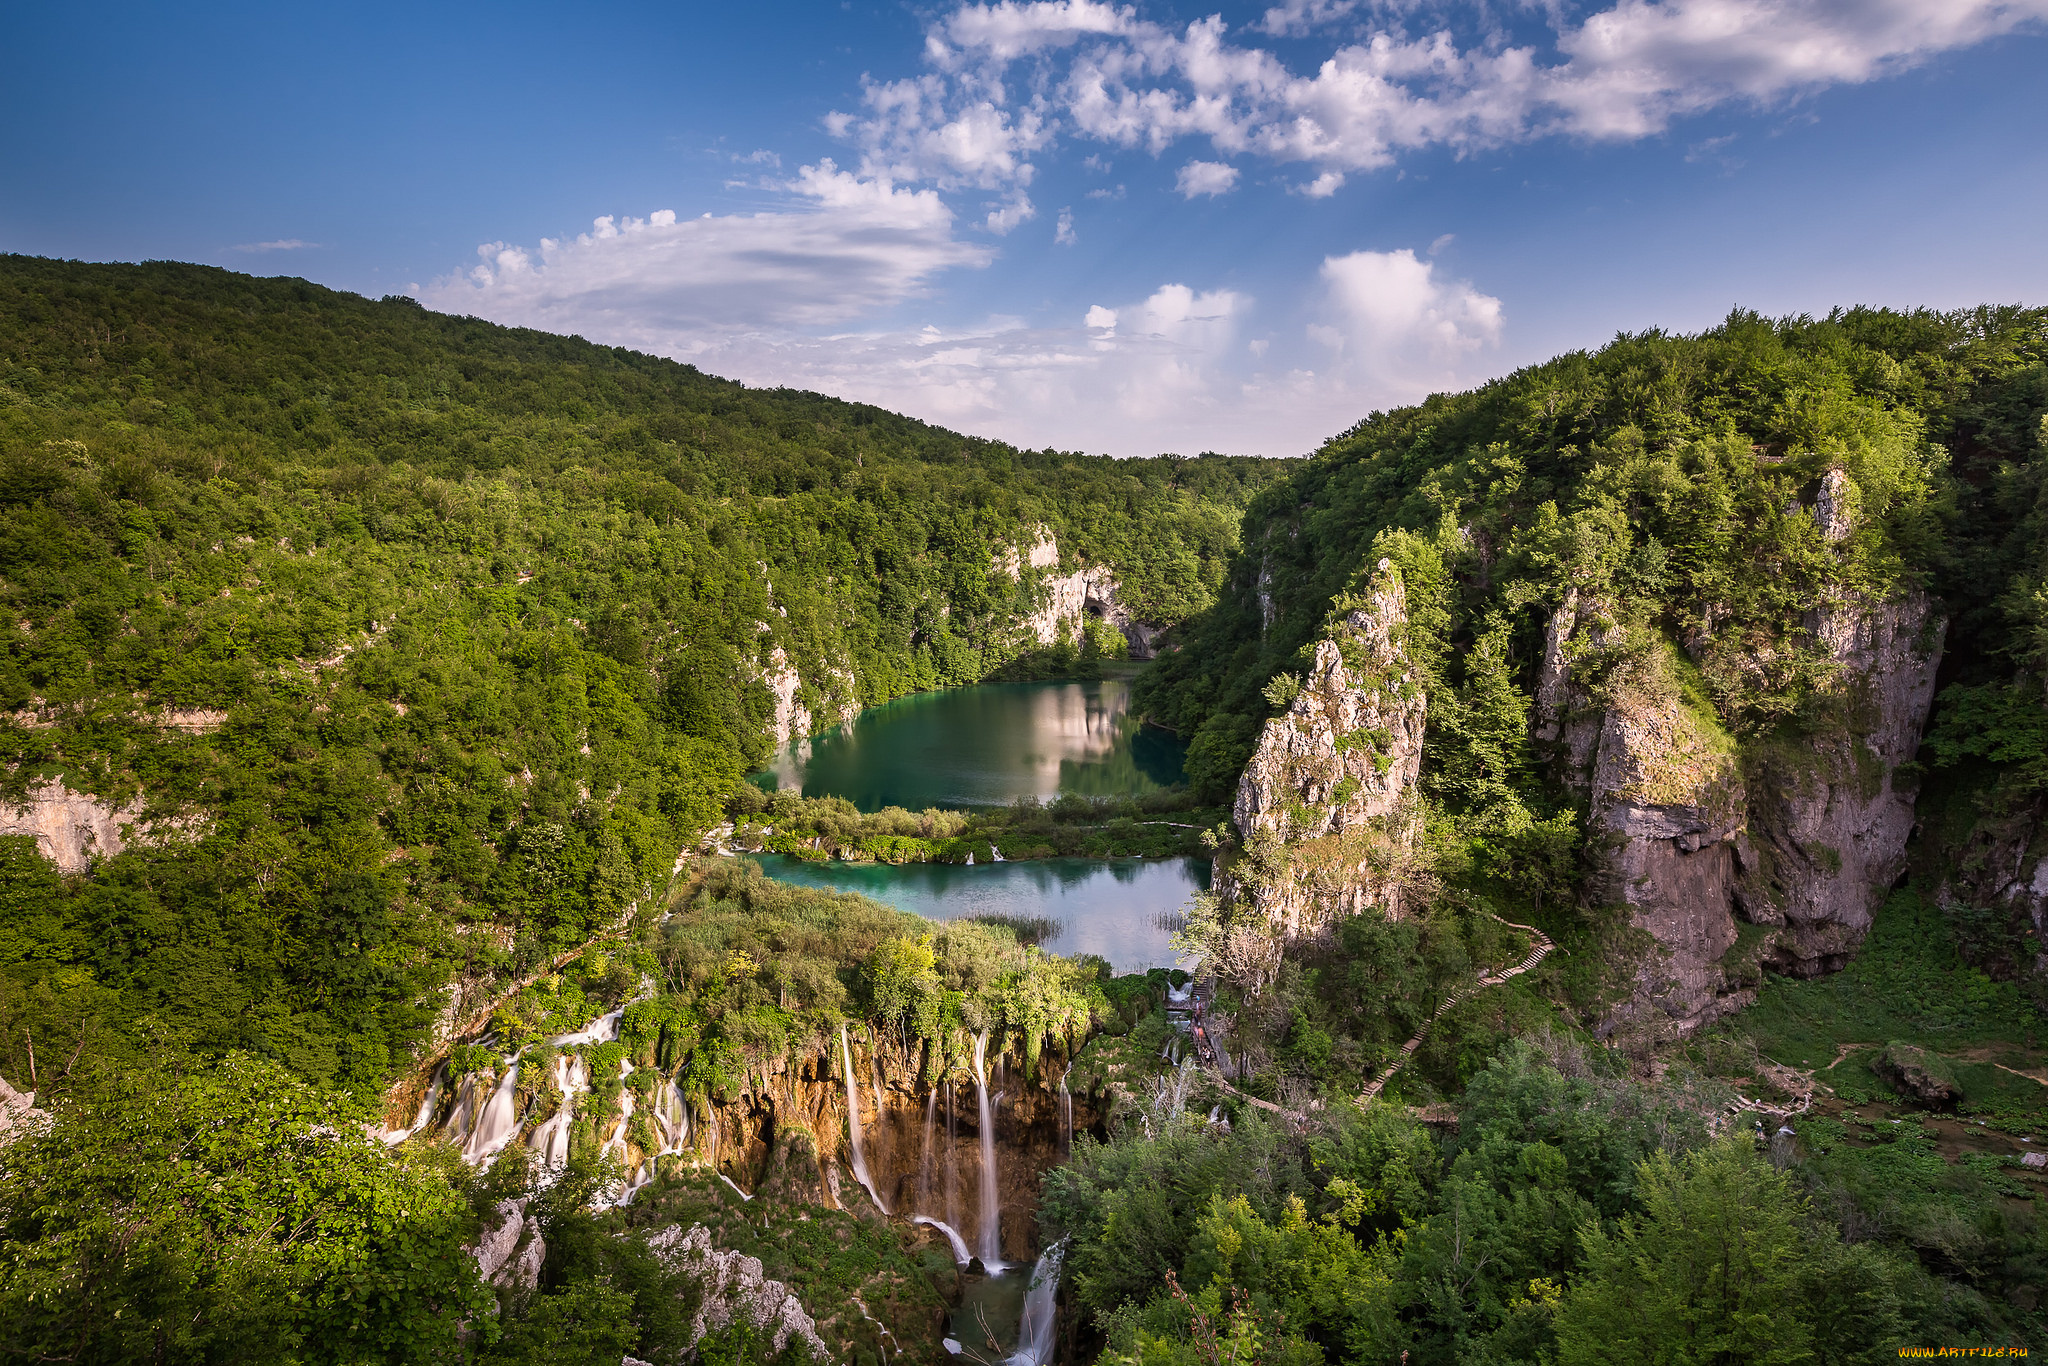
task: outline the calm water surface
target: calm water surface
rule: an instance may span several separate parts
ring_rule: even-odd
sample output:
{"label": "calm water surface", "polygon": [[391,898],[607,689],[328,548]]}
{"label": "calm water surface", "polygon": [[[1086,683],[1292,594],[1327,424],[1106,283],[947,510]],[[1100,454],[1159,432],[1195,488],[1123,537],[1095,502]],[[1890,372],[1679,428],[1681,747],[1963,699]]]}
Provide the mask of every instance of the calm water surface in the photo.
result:
{"label": "calm water surface", "polygon": [[910,808],[1006,805],[1021,797],[1052,798],[1064,793],[1103,796],[1139,795],[1180,782],[1185,748],[1173,733],[1141,723],[1128,709],[1128,686],[1121,680],[1093,682],[991,684],[914,696],[864,711],[853,723],[789,745],[755,781],[766,787],[798,788],[806,797],[841,796],[868,812],[892,805]]}
{"label": "calm water surface", "polygon": [[932,919],[949,920],[992,914],[1048,918],[1060,924],[1058,934],[1040,942],[1047,951],[1063,955],[1090,953],[1106,958],[1119,974],[1175,965],[1165,918],[1177,915],[1196,892],[1208,890],[1210,866],[1206,860],[1188,858],[1099,860],[1064,858],[969,866],[938,864],[889,865],[807,861],[769,854],[746,856],[772,878],[794,884],[851,891]]}
{"label": "calm water surface", "polygon": [[[907,698],[863,712],[854,723],[790,745],[754,780],[767,788],[792,787],[811,797],[844,796],[862,810],[1005,805],[1021,797],[1141,795],[1180,782],[1185,749],[1174,734],[1142,723],[1129,712],[1127,684],[1111,679],[1097,682],[993,684]],[[993,914],[1050,919],[1061,927],[1043,946],[1058,954],[1097,953],[1122,973],[1174,964],[1166,922],[1210,883],[1207,859],[1048,859],[975,866],[818,863],[765,854],[752,857],[770,877],[790,883],[852,891],[938,921]]]}

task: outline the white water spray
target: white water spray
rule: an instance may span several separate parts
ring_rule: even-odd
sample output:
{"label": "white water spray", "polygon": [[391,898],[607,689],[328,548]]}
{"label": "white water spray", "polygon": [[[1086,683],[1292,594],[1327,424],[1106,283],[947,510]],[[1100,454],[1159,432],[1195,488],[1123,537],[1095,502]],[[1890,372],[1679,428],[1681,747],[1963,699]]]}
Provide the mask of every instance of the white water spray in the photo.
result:
{"label": "white water spray", "polygon": [[979,1184],[980,1198],[980,1218],[977,1232],[980,1255],[985,1266],[992,1272],[1001,1265],[1001,1246],[993,1117],[987,1089],[985,1053],[988,1036],[985,1031],[975,1035],[974,1064],[977,1086],[980,1151],[981,1160]]}
{"label": "white water spray", "polygon": [[865,1158],[862,1126],[860,1118],[858,1091],[854,1078],[851,1055],[844,1024],[839,1030],[847,1100],[852,1163],[856,1177],[872,1198],[877,1208],[885,1215],[891,1212],[878,1193],[870,1177]]}
{"label": "white water spray", "polygon": [[483,1105],[463,1150],[464,1159],[475,1164],[498,1153],[518,1131],[516,1082],[520,1066],[515,1060],[508,1065],[500,1082]]}
{"label": "white water spray", "polygon": [[958,1175],[957,1148],[957,1118],[954,1083],[949,1079],[946,1083],[947,1107],[947,1144],[945,1169],[945,1188],[946,1220],[956,1228],[961,1222]]}

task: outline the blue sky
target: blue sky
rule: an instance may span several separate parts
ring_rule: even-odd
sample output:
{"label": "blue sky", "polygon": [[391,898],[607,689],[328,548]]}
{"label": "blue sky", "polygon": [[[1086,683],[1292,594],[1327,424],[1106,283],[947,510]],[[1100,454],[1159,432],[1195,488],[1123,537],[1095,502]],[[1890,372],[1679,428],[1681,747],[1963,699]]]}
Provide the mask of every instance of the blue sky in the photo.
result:
{"label": "blue sky", "polygon": [[1021,443],[1114,452],[1303,452],[1370,411],[1639,328],[1699,329],[1738,304],[1776,314],[1854,303],[2048,302],[2048,0],[1283,0],[1279,6],[832,3],[783,5],[45,7],[8,16],[9,81],[0,91],[0,250],[91,259],[179,258],[285,275],[658,351],[752,383],[818,388]]}

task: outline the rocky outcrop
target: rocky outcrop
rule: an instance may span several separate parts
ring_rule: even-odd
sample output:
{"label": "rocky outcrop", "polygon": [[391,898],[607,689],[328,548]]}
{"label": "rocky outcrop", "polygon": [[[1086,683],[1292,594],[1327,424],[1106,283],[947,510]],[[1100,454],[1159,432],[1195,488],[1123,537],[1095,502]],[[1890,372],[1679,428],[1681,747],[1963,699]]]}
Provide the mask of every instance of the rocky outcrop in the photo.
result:
{"label": "rocky outcrop", "polygon": [[1407,622],[1404,587],[1390,562],[1381,560],[1365,594],[1338,619],[1315,648],[1312,666],[1282,713],[1266,722],[1234,797],[1233,818],[1244,847],[1239,855],[1218,861],[1224,895],[1247,900],[1285,937],[1298,937],[1375,904],[1398,915],[1403,856],[1412,843],[1408,807],[1421,760],[1426,701],[1402,643]]}
{"label": "rocky outcrop", "polygon": [[1945,625],[1924,595],[1912,594],[1882,603],[1849,601],[1820,608],[1809,620],[1809,633],[1838,671],[1831,685],[1838,714],[1833,724],[1803,741],[1757,747],[1751,757],[1748,835],[1736,845],[1743,868],[1741,897],[1744,914],[1756,923],[1778,927],[1769,956],[1773,968],[1803,976],[1838,970],[1861,943],[1877,907],[1906,867],[1906,845],[1914,824],[1914,792],[1898,784],[1898,768],[1916,754],[1931,704]]}
{"label": "rocky outcrop", "polygon": [[819,1334],[814,1320],[788,1285],[766,1277],[761,1262],[756,1258],[714,1247],[709,1230],[699,1223],[686,1231],[676,1224],[650,1236],[647,1245],[673,1271],[682,1272],[698,1282],[703,1292],[691,1328],[692,1341],[744,1322],[770,1338],[770,1356],[781,1354],[794,1340],[804,1343],[820,1362],[833,1358]]}
{"label": "rocky outcrop", "polygon": [[496,1207],[499,1223],[486,1232],[473,1250],[481,1277],[490,1284],[517,1290],[531,1290],[537,1287],[540,1269],[547,1253],[537,1220],[527,1217],[528,1198],[503,1201]]}
{"label": "rocky outcrop", "polygon": [[70,790],[61,780],[50,780],[29,789],[27,805],[0,808],[0,835],[29,835],[35,837],[39,850],[67,874],[84,873],[95,859],[118,856],[134,836],[143,811],[139,801],[117,808],[95,797]]}

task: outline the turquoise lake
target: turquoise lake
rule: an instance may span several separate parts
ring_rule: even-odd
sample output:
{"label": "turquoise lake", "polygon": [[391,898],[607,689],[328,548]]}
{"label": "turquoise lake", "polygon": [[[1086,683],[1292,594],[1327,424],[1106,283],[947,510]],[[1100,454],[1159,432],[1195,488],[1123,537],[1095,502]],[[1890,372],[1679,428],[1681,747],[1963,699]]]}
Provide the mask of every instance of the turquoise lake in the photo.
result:
{"label": "turquoise lake", "polygon": [[[764,788],[796,788],[807,796],[842,796],[863,810],[1006,805],[1026,795],[1046,801],[1067,792],[1092,796],[1140,796],[1180,782],[1184,749],[1178,738],[1129,714],[1127,683],[1108,678],[1098,682],[991,684],[907,698],[862,713],[853,724],[789,746],[754,780]],[[938,921],[992,915],[1049,919],[1060,928],[1041,945],[1054,954],[1100,954],[1121,973],[1174,964],[1169,938],[1173,923],[1195,893],[1208,889],[1210,869],[1207,859],[1046,859],[982,865],[818,863],[774,855],[750,856],[769,876],[790,883],[852,891]]]}
{"label": "turquoise lake", "polygon": [[1091,682],[991,684],[913,696],[866,710],[851,724],[787,746],[755,780],[766,788],[796,788],[808,797],[841,796],[868,812],[894,805],[911,809],[1005,805],[1025,796],[1049,799],[1065,793],[1099,796],[1140,795],[1180,782],[1185,748],[1177,736],[1130,714],[1128,684],[1118,679]]}

